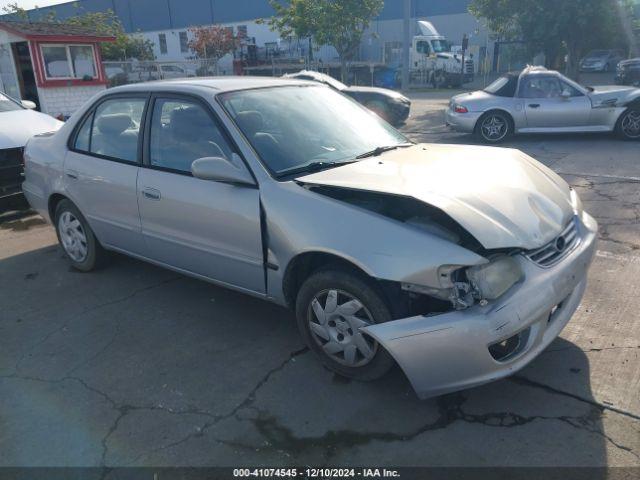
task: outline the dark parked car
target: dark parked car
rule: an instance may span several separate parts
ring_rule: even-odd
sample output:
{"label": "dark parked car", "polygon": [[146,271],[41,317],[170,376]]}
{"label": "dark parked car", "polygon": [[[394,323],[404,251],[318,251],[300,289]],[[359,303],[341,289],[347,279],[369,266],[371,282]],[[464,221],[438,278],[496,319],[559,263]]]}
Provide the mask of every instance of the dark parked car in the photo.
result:
{"label": "dark parked car", "polygon": [[407,97],[393,90],[382,88],[358,86],[348,86],[328,75],[314,71],[303,70],[296,73],[286,75],[284,77],[297,79],[314,81],[326,84],[338,91],[351,97],[363,105],[377,114],[389,123],[395,126],[399,126],[405,122],[409,115],[411,102]]}
{"label": "dark parked car", "polygon": [[586,55],[580,62],[580,71],[585,72],[608,72],[613,71],[618,62],[624,59],[625,57],[624,53],[619,50],[593,50]]}
{"label": "dark parked car", "polygon": [[618,62],[615,80],[617,84],[627,85],[640,86],[640,57]]}

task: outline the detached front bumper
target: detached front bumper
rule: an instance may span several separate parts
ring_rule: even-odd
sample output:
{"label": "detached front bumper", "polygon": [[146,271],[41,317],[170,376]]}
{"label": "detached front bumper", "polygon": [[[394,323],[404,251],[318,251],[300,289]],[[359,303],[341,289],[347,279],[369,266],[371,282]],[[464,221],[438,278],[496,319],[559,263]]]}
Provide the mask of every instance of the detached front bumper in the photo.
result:
{"label": "detached front bumper", "polygon": [[596,250],[597,222],[585,212],[578,223],[580,243],[556,265],[545,269],[523,255],[517,257],[525,277],[502,297],[484,306],[478,304],[468,309],[430,316],[418,316],[365,327],[364,331],[373,337],[392,355],[403,370],[420,398],[427,398],[482,384],[511,375],[528,364],[558,336],[577,308],[585,291],[587,272]]}
{"label": "detached front bumper", "polygon": [[473,133],[478,120],[482,114],[482,112],[477,112],[457,113],[449,106],[445,112],[445,125],[456,131],[464,133]]}

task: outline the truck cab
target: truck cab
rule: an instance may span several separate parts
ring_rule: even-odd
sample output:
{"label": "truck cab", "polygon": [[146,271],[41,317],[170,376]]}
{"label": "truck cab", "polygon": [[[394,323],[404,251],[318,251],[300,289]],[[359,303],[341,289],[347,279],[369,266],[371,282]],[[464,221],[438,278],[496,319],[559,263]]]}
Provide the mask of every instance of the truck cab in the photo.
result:
{"label": "truck cab", "polygon": [[413,37],[410,55],[410,69],[413,76],[421,79],[426,83],[432,83],[434,87],[449,86],[458,86],[473,80],[474,70],[473,58],[465,58],[463,67],[462,53],[453,53],[451,44],[444,36],[440,34],[430,22],[421,19],[418,23],[420,34]]}

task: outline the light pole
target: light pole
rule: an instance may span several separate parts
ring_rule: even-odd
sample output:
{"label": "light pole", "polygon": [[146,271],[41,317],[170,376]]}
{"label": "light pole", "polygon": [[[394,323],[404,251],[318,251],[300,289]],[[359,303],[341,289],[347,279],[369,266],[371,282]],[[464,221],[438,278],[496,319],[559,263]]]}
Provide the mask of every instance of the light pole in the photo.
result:
{"label": "light pole", "polygon": [[410,48],[410,41],[411,43],[410,33],[411,0],[404,0],[403,32],[402,70],[402,90],[406,91],[409,87],[410,75],[409,76]]}

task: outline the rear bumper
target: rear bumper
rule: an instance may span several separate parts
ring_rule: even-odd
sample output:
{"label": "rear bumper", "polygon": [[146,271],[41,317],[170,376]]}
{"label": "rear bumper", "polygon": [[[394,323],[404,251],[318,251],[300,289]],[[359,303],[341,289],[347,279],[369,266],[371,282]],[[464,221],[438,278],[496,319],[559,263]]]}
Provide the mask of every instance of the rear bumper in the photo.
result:
{"label": "rear bumper", "polygon": [[466,133],[473,133],[478,120],[482,114],[482,112],[477,112],[457,113],[449,107],[445,112],[445,124],[449,127],[456,131]]}
{"label": "rear bumper", "polygon": [[36,188],[27,181],[22,184],[22,190],[26,199],[31,207],[35,210],[49,222],[53,221],[49,218],[49,214],[47,200],[44,196],[43,193]]}
{"label": "rear bumper", "polygon": [[[578,307],[586,288],[586,275],[596,250],[597,223],[585,212],[578,226],[581,241],[576,248],[554,267],[542,268],[522,255],[516,256],[524,272],[524,279],[501,298],[484,306],[476,305],[468,309],[431,316],[416,316],[367,327],[363,330],[376,339],[395,359],[404,371],[419,397],[426,398],[482,384],[511,375],[528,364],[557,337]],[[507,340],[511,340],[512,351],[497,360],[488,347]]]}

